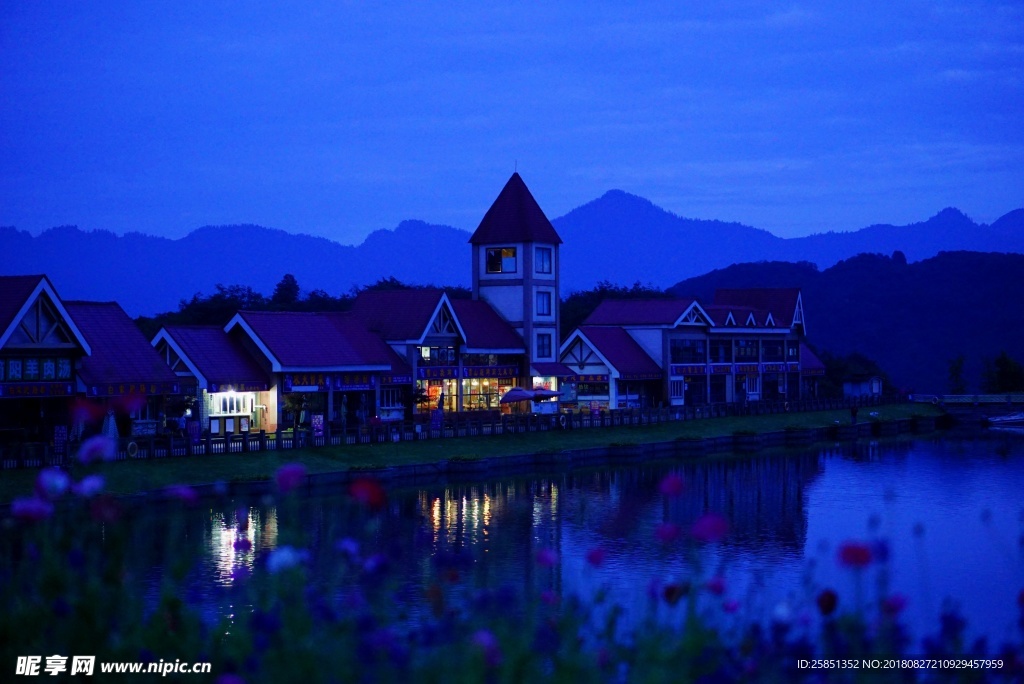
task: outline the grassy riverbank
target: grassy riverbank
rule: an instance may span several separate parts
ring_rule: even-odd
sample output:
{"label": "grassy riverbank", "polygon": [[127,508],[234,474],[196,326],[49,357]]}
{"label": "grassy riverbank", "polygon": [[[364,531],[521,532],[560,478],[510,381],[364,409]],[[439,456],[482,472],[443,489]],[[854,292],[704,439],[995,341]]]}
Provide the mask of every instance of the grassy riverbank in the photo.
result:
{"label": "grassy riverbank", "polygon": [[[359,468],[433,463],[456,458],[465,460],[500,456],[569,450],[617,444],[662,442],[682,438],[704,438],[729,435],[740,431],[763,433],[781,430],[789,427],[810,429],[850,423],[849,412],[844,410],[773,415],[717,418],[632,427],[592,428],[568,431],[554,431],[338,447],[106,463],[99,468],[106,482],[106,491],[113,494],[130,494],[180,484],[191,485],[269,479],[283,463],[302,463],[310,474],[344,471]],[[16,497],[31,494],[36,475],[35,469],[3,471],[0,477],[0,503],[8,503]],[[878,421],[906,419],[914,415],[937,416],[942,412],[927,404],[877,406]],[[863,410],[860,419],[869,419]]]}

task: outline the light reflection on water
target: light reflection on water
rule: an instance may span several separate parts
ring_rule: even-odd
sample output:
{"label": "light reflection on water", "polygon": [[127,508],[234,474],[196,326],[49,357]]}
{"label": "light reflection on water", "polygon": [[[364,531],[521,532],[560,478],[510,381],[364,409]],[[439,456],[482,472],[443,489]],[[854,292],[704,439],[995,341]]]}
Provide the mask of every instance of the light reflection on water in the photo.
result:
{"label": "light reflection on water", "polygon": [[[1002,440],[857,443],[804,452],[775,453],[712,461],[612,467],[572,473],[390,491],[387,509],[373,517],[343,495],[313,497],[284,507],[265,502],[208,511],[192,525],[202,525],[203,546],[189,589],[211,615],[238,615],[254,601],[240,592],[238,571],[258,567],[260,557],[282,543],[280,531],[296,520],[303,547],[310,549],[310,580],[339,601],[358,590],[373,592],[377,580],[365,565],[351,564],[337,546],[343,538],[358,543],[360,564],[375,553],[387,554],[389,586],[398,597],[396,608],[413,620],[432,611],[433,586],[444,586],[450,602],[469,601],[474,590],[509,586],[522,595],[538,596],[544,590],[590,598],[605,586],[624,608],[627,627],[653,611],[672,620],[671,608],[649,601],[667,583],[688,581],[698,586],[717,574],[727,579],[724,596],[701,592],[702,608],[727,626],[782,613],[813,621],[815,593],[825,586],[838,590],[841,609],[896,591],[909,597],[905,618],[916,638],[935,632],[944,598],[958,601],[972,634],[987,634],[994,644],[1014,634],[1018,593],[1024,586],[1024,555],[1021,550],[1024,441],[1016,437]],[[666,521],[684,528],[705,511],[719,512],[730,520],[730,533],[721,543],[698,547],[686,542],[663,543],[654,533]],[[836,546],[848,539],[885,540],[892,556],[885,568],[871,567],[861,576],[836,564]],[[680,497],[661,496],[657,484],[668,472],[679,472],[687,484]],[[549,568],[535,562],[539,550],[554,550],[560,562]],[[596,569],[586,562],[586,553],[596,547],[606,551],[604,562]],[[740,608],[735,616],[721,611],[726,600],[735,600]],[[253,543],[250,551],[236,548],[240,537]]]}

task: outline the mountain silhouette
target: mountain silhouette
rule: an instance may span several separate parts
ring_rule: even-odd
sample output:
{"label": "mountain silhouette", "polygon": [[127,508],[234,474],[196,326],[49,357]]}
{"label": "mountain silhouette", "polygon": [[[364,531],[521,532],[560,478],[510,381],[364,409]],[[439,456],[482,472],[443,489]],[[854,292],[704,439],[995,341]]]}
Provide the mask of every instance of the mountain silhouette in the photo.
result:
{"label": "mountain silhouette", "polygon": [[[178,309],[178,303],[199,292],[211,294],[217,285],[247,285],[267,295],[286,272],[294,274],[303,290],[322,289],[335,296],[391,276],[409,284],[469,286],[471,274],[469,231],[410,219],[391,229],[374,231],[359,245],[342,245],[329,239],[251,225],[204,226],[177,240],[129,232],[121,237],[105,230],[83,231],[71,226],[55,227],[37,236],[9,227],[0,229],[0,272],[10,274],[47,273],[64,298],[117,301],[133,316]],[[637,282],[663,287],[735,263],[762,261],[810,262],[823,269],[859,253],[902,251],[909,260],[923,260],[944,251],[967,250],[1024,253],[1024,209],[1013,210],[990,225],[978,224],[956,209],[947,208],[925,221],[905,226],[876,225],[852,232],[830,232],[786,240],[763,230],[737,223],[679,217],[638,196],[619,190],[614,190],[551,221],[562,238],[562,294],[589,289],[602,280],[627,285]]]}

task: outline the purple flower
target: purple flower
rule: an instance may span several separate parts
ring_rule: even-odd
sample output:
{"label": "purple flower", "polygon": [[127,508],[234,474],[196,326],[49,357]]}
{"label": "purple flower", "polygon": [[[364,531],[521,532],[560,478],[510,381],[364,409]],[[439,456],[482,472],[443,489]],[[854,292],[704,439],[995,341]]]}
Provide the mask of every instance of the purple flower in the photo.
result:
{"label": "purple flower", "polygon": [[471,643],[483,653],[484,659],[488,667],[496,667],[501,664],[502,656],[499,642],[493,633],[485,629],[481,629],[474,633],[471,638]]}
{"label": "purple flower", "polygon": [[115,459],[116,455],[116,445],[114,441],[105,435],[96,435],[83,442],[78,451],[77,457],[80,462],[86,464],[101,461],[111,461]]}
{"label": "purple flower", "polygon": [[680,496],[685,491],[685,483],[682,477],[676,473],[670,473],[661,480],[659,487],[659,491],[664,495],[674,497]]}
{"label": "purple flower", "polygon": [[664,543],[668,543],[674,541],[679,538],[681,534],[681,530],[679,526],[670,522],[665,522],[658,525],[655,530],[655,537]]}
{"label": "purple flower", "polygon": [[24,497],[15,499],[11,505],[11,512],[14,518],[20,520],[28,522],[33,522],[40,521],[51,516],[53,512],[53,505],[47,500],[35,496],[33,497]]}
{"label": "purple flower", "polygon": [[720,576],[714,576],[705,583],[705,586],[713,595],[720,596],[724,594],[726,587],[724,578]]}
{"label": "purple flower", "polygon": [[551,567],[557,564],[559,559],[558,555],[553,549],[545,548],[537,551],[535,558],[537,564],[543,567]]}
{"label": "purple flower", "polygon": [[104,477],[98,475],[90,475],[85,477],[73,486],[73,491],[79,496],[83,498],[91,498],[101,493],[105,485]]}
{"label": "purple flower", "polygon": [[281,493],[285,494],[294,490],[302,486],[305,482],[307,475],[307,470],[302,464],[296,463],[291,463],[281,466],[276,473],[276,483],[278,488]]}
{"label": "purple flower", "polygon": [[906,596],[902,594],[896,593],[885,598],[882,602],[881,609],[884,614],[891,616],[895,616],[902,612],[906,606],[908,601]]}
{"label": "purple flower", "polygon": [[716,513],[710,512],[703,515],[694,522],[690,530],[690,534],[699,541],[704,542],[713,542],[718,541],[725,537],[729,529],[729,524],[726,518]]}
{"label": "purple flower", "polygon": [[51,467],[42,470],[38,473],[35,485],[36,494],[41,498],[52,501],[61,497],[70,489],[71,481],[69,476],[59,468]]}
{"label": "purple flower", "polygon": [[166,493],[171,497],[191,506],[197,503],[199,499],[198,492],[190,486],[184,485],[174,485],[167,488]]}

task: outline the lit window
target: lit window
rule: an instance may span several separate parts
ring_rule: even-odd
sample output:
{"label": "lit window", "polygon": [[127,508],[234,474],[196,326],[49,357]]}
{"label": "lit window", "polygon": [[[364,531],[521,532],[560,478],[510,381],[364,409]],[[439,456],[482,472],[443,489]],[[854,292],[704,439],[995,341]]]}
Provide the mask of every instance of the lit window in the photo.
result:
{"label": "lit window", "polygon": [[551,292],[547,291],[538,291],[536,294],[536,315],[541,316],[550,316],[552,313],[552,299]]}
{"label": "lit window", "polygon": [[517,269],[516,247],[504,247],[502,248],[492,248],[487,250],[486,257],[486,267],[487,273],[515,273]]}
{"label": "lit window", "polygon": [[535,263],[536,272],[540,274],[550,274],[553,272],[552,257],[553,250],[549,247],[537,247],[535,251]]}

